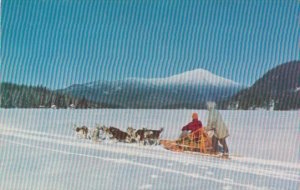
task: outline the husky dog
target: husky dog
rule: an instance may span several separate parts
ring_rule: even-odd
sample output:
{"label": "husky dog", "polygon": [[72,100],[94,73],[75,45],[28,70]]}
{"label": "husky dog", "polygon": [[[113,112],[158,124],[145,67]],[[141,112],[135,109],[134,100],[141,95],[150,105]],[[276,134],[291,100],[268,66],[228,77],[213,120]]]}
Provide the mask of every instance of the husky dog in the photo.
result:
{"label": "husky dog", "polygon": [[159,143],[159,139],[160,135],[163,131],[163,128],[162,128],[158,130],[149,130],[148,128],[148,132],[150,132],[148,136],[147,135],[148,144],[153,145],[153,144],[158,145]]}
{"label": "husky dog", "polygon": [[101,137],[101,128],[100,126],[96,126],[96,127],[90,130],[89,131],[88,138],[92,140],[94,142],[96,142],[100,141]]}
{"label": "husky dog", "polygon": [[125,142],[129,143],[131,142],[131,138],[129,134],[125,132],[120,130],[120,129],[113,127],[106,127],[104,126],[100,128],[104,131],[104,132],[106,135],[107,136],[111,139],[115,139],[120,142]]}
{"label": "husky dog", "polygon": [[148,136],[149,135],[149,131],[148,133],[145,129],[140,129],[138,130],[131,127],[128,127],[127,130],[127,132],[131,138],[133,142],[143,143],[143,144],[147,143],[145,141],[145,136]]}
{"label": "husky dog", "polygon": [[79,138],[84,139],[88,139],[88,135],[89,129],[85,126],[83,126],[79,127],[75,125],[73,128],[73,129],[76,133],[76,136]]}
{"label": "husky dog", "polygon": [[153,144],[157,145],[160,134],[163,130],[163,128],[162,128],[159,130],[154,130],[145,128],[136,130],[137,129],[131,128],[133,127],[128,127],[127,130],[127,132],[130,136],[133,139],[137,142],[142,143],[145,145],[147,144],[151,145]]}

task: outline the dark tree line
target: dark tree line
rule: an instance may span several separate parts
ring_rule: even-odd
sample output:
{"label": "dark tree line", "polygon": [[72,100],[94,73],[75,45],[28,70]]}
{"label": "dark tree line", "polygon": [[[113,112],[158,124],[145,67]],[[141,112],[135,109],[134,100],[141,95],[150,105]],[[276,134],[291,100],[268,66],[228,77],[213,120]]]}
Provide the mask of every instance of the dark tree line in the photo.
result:
{"label": "dark tree line", "polygon": [[49,108],[55,105],[56,108],[66,108],[70,107],[77,108],[97,108],[102,106],[98,104],[89,101],[84,98],[77,98],[57,91],[53,91],[42,86],[34,86],[18,85],[10,83],[1,83],[0,90],[1,99],[0,106],[3,108],[40,108],[44,107]]}
{"label": "dark tree line", "polygon": [[300,107],[300,92],[285,91],[274,95],[274,94],[259,91],[259,92],[253,91],[255,90],[249,90],[247,89],[242,91],[235,96],[229,99],[230,100],[225,100],[217,103],[221,109],[227,109],[232,105],[231,107],[235,107],[234,105],[238,103],[237,109],[241,109],[245,110],[257,108],[266,108],[266,109],[270,108],[272,103],[273,103],[274,109],[277,110],[288,110],[299,109]]}

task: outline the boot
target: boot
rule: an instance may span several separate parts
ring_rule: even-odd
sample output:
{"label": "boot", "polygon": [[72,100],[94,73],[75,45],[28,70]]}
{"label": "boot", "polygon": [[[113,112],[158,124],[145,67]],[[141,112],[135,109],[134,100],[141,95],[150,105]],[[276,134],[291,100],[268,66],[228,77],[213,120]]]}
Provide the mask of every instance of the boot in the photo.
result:
{"label": "boot", "polygon": [[222,158],[227,159],[229,158],[229,154],[227,153],[223,153]]}

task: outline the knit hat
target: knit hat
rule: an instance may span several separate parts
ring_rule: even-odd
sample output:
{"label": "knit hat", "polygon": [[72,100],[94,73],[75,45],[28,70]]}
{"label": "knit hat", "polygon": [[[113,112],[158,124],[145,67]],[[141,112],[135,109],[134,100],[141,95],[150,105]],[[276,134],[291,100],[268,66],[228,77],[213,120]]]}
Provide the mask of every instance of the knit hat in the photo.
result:
{"label": "knit hat", "polygon": [[198,119],[198,114],[197,113],[193,113],[192,116],[193,119]]}

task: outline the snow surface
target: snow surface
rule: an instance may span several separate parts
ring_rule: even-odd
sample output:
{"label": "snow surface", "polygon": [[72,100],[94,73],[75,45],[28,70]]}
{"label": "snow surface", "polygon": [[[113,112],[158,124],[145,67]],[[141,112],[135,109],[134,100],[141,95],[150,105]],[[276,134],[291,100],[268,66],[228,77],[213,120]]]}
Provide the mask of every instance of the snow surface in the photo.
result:
{"label": "snow surface", "polygon": [[155,110],[127,109],[73,110],[29,109],[1,109],[0,114],[0,189],[298,189],[300,181],[299,148],[299,130],[300,124],[299,111],[278,112],[258,111],[220,111],[229,129],[230,135],[228,139],[229,150],[232,155],[232,159],[228,160],[206,157],[195,154],[170,152],[159,146],[143,146],[135,144],[114,143],[108,141],[97,143],[75,138],[72,128],[74,124],[93,127],[97,124],[104,124],[108,126],[115,126],[125,130],[129,126],[136,128],[146,127],[156,129],[164,126],[163,139],[175,139],[178,135],[182,126],[190,121],[191,113],[197,111],[201,120],[206,124],[207,110]]}

